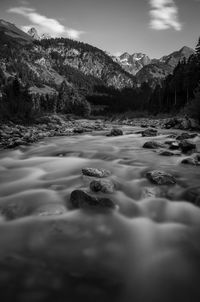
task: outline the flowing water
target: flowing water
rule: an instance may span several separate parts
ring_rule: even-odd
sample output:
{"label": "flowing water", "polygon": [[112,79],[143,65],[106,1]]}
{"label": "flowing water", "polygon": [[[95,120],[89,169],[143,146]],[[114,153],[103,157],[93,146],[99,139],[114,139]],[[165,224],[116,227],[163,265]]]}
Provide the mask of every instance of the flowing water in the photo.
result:
{"label": "flowing water", "polygon": [[[0,160],[0,296],[6,301],[92,301],[114,301],[155,302],[172,301],[193,302],[200,301],[200,291],[199,287],[200,273],[200,209],[186,201],[185,192],[190,188],[199,187],[200,167],[180,164],[183,155],[168,157],[160,156],[157,151],[142,148],[143,143],[153,138],[144,138],[137,134],[138,128],[126,128],[127,135],[116,137],[106,137],[104,133],[85,134],[72,137],[50,138],[29,147],[21,147],[15,150],[0,151]],[[115,192],[111,194],[97,193],[97,195],[107,197],[116,202],[118,209],[111,212],[98,212],[82,210],[70,210],[68,206],[71,192],[77,188],[89,192],[89,178],[82,175],[81,169],[85,167],[103,168],[111,171],[109,178],[115,183]],[[168,172],[176,177],[178,183],[173,186],[157,186],[150,183],[145,176],[147,171],[157,169]],[[153,139],[161,142],[168,140],[166,132]],[[200,140],[198,136],[194,141],[200,151]]]}

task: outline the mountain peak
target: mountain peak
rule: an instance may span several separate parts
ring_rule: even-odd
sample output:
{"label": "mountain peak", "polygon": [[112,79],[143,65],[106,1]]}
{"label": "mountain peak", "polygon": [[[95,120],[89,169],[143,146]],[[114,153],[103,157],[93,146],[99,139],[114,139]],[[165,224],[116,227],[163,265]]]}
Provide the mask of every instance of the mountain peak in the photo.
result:
{"label": "mountain peak", "polygon": [[33,27],[29,29],[27,33],[28,34],[34,39],[36,40],[40,40],[40,37],[36,29],[36,28]]}
{"label": "mountain peak", "polygon": [[180,53],[189,54],[187,53],[191,54],[195,52],[193,49],[187,46],[183,46],[179,51]]}
{"label": "mountain peak", "polygon": [[51,37],[48,33],[44,33],[40,36],[38,33],[37,29],[33,27],[29,29],[27,33],[29,35],[35,40],[50,39]]}

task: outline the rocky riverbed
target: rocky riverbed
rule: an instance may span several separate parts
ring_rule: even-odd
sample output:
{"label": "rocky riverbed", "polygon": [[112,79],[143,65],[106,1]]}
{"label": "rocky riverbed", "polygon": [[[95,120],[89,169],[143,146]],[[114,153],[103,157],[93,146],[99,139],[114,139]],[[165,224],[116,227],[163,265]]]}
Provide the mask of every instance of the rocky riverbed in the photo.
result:
{"label": "rocky riverbed", "polygon": [[[198,302],[200,298],[199,284],[200,272],[200,246],[199,242],[200,228],[200,136],[198,131],[186,131],[171,129],[117,124],[106,121],[68,120],[56,132],[23,144],[10,146],[3,143],[0,155],[0,295],[1,301],[40,302],[52,301],[65,302],[87,301],[146,302]],[[19,128],[18,135],[24,141],[25,132],[29,132],[34,127],[35,133],[39,134],[38,126],[40,123],[29,128],[10,124],[7,129],[7,141],[14,136],[15,129]],[[50,132],[58,121],[51,126],[46,122],[43,127]]]}
{"label": "rocky riverbed", "polygon": [[[152,127],[150,128],[169,129],[176,129],[190,131],[196,131],[200,132],[200,125],[194,119],[182,118],[177,118],[149,119],[145,118],[127,119],[113,119],[111,118],[94,120],[88,119],[79,119],[69,118],[65,116],[51,115],[49,116],[44,116],[39,118],[31,125],[27,125],[10,122],[4,123],[0,121],[0,149],[18,147],[22,145],[29,145],[47,137],[64,136],[69,136],[89,132],[106,130],[110,129],[112,125],[127,126],[132,126],[145,128]],[[122,130],[116,127],[110,131],[110,135],[113,136],[122,134]]]}

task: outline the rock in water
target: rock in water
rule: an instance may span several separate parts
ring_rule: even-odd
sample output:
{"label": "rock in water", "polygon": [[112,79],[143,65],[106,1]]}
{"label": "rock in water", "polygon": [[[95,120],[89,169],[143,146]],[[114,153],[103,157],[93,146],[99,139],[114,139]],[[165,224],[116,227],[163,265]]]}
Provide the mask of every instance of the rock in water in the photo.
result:
{"label": "rock in water", "polygon": [[186,140],[184,140],[180,142],[180,149],[181,149],[183,153],[188,153],[186,152],[192,151],[196,149],[196,145]]}
{"label": "rock in water", "polygon": [[109,134],[107,135],[110,136],[122,136],[123,135],[123,131],[121,129],[117,128],[113,128]]}
{"label": "rock in water", "polygon": [[198,134],[190,134],[186,132],[183,133],[176,137],[177,140],[182,140],[195,138],[197,135]]}
{"label": "rock in water", "polygon": [[189,187],[191,188],[187,188],[181,195],[180,198],[184,200],[186,200],[197,206],[200,206],[200,187]]}
{"label": "rock in water", "polygon": [[163,147],[163,145],[157,142],[153,141],[150,141],[146,142],[143,146],[143,148],[152,149],[157,149]]}
{"label": "rock in water", "polygon": [[116,208],[116,204],[111,200],[107,198],[97,198],[86,193],[86,192],[80,190],[76,190],[72,192],[70,198],[70,205],[72,209],[80,209],[78,208],[85,209],[114,209]]}
{"label": "rock in water", "polygon": [[170,147],[168,147],[172,150],[178,150],[180,146],[180,143],[178,142],[171,142]]}
{"label": "rock in water", "polygon": [[84,129],[85,128],[75,128],[74,127],[73,132],[77,134],[81,134],[85,132]]}
{"label": "rock in water", "polygon": [[158,134],[157,130],[149,128],[150,129],[146,129],[146,130],[142,132],[142,136],[145,137],[150,137],[157,136],[157,132]]}
{"label": "rock in water", "polygon": [[91,191],[95,192],[112,193],[114,192],[114,185],[111,181],[107,180],[95,180],[90,183],[90,187]]}
{"label": "rock in water", "polygon": [[112,173],[109,171],[104,169],[90,168],[83,168],[82,170],[82,174],[86,176],[101,178],[107,177]]}
{"label": "rock in water", "polygon": [[168,150],[163,150],[159,152],[159,155],[164,156],[172,156],[176,155],[172,152]]}
{"label": "rock in water", "polygon": [[198,165],[198,160],[197,159],[192,157],[189,157],[184,159],[180,162],[183,164]]}
{"label": "rock in water", "polygon": [[146,175],[149,180],[155,184],[160,185],[172,185],[176,183],[176,181],[174,177],[172,175],[162,171],[156,170],[148,172],[147,173]]}

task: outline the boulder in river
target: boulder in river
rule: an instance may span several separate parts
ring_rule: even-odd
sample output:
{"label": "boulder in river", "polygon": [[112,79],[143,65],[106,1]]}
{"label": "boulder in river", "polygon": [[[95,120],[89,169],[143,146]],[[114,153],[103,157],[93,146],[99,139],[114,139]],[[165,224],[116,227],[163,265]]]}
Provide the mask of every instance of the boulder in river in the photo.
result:
{"label": "boulder in river", "polygon": [[178,150],[180,146],[180,143],[175,141],[172,141],[170,145],[169,149],[174,150]]}
{"label": "boulder in river", "polygon": [[183,153],[188,153],[186,152],[192,151],[196,149],[196,144],[194,144],[186,140],[184,140],[180,142],[180,148]]}
{"label": "boulder in river", "polygon": [[174,156],[175,155],[172,151],[168,150],[163,150],[159,152],[159,155],[164,156]]}
{"label": "boulder in river", "polygon": [[112,173],[109,171],[104,169],[90,168],[83,168],[82,170],[82,174],[86,176],[93,177],[102,178],[107,177]]}
{"label": "boulder in river", "polygon": [[114,184],[109,180],[94,180],[90,183],[90,187],[91,191],[95,192],[112,193],[114,192]]}
{"label": "boulder in river", "polygon": [[79,128],[75,128],[74,127],[73,132],[77,134],[81,134],[85,132],[84,128],[80,127]]}
{"label": "boulder in river", "polygon": [[163,147],[163,145],[155,141],[147,141],[149,142],[145,142],[145,145],[144,143],[143,148],[152,149],[157,149]]}
{"label": "boulder in river", "polygon": [[146,176],[149,180],[155,184],[160,185],[173,185],[177,182],[176,181],[173,175],[167,173],[163,171],[156,170],[152,170],[154,171],[147,172]]}
{"label": "boulder in river", "polygon": [[195,138],[197,135],[198,134],[193,133],[195,134],[190,134],[186,132],[183,133],[181,133],[178,137],[177,135],[176,139],[181,141],[182,140]]}
{"label": "boulder in river", "polygon": [[122,136],[123,135],[123,131],[121,129],[117,128],[113,128],[107,136]]}
{"label": "boulder in river", "polygon": [[180,197],[183,200],[185,200],[197,206],[200,206],[200,187],[192,187],[185,189],[182,193]]}
{"label": "boulder in river", "polygon": [[116,204],[110,199],[106,198],[97,198],[88,194],[85,192],[81,190],[75,190],[71,193],[70,200],[70,205],[72,209],[80,209],[78,208],[85,209],[114,209],[116,208]]}
{"label": "boulder in river", "polygon": [[198,165],[199,164],[197,159],[193,157],[188,157],[184,159],[180,162],[183,164],[196,165]]}
{"label": "boulder in river", "polygon": [[145,137],[150,137],[157,136],[158,131],[155,129],[147,128],[149,129],[147,129],[142,132],[142,136]]}

